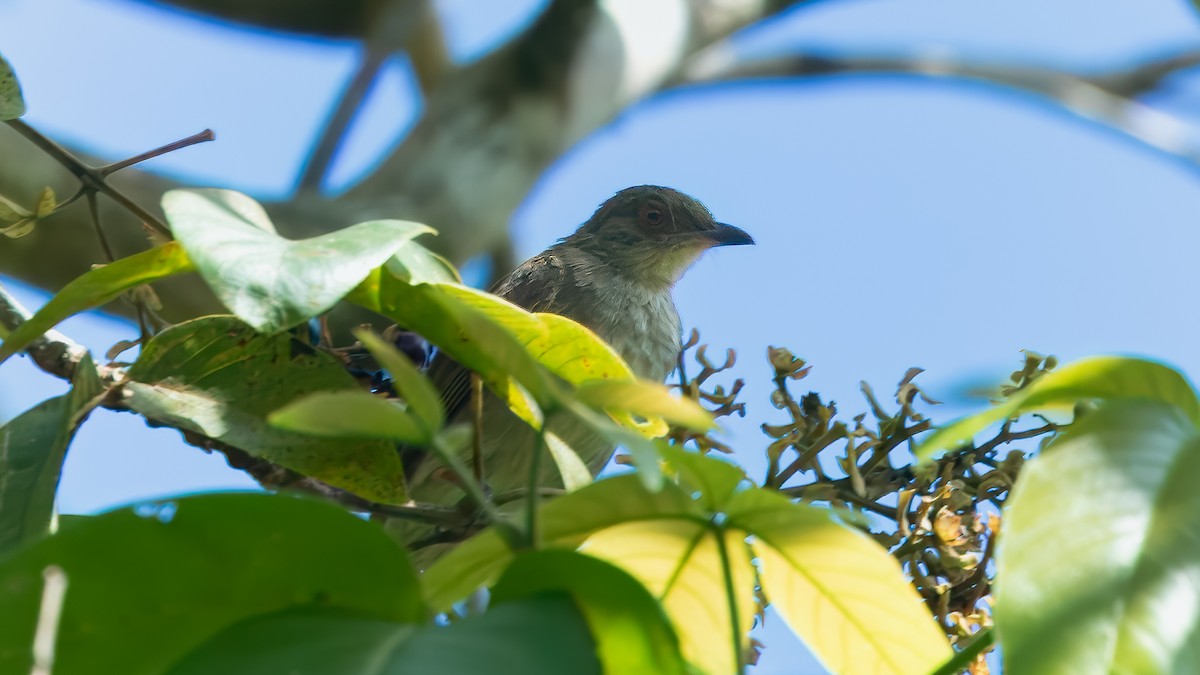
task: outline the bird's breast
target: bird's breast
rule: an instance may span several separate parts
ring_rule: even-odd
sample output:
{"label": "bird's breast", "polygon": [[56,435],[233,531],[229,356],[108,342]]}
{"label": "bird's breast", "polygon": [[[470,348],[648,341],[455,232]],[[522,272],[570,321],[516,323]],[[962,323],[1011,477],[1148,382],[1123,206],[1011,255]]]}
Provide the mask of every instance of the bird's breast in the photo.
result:
{"label": "bird's breast", "polygon": [[633,284],[609,283],[602,289],[595,289],[596,301],[587,315],[576,319],[594,331],[620,354],[637,376],[661,382],[674,368],[681,345],[681,328],[679,316],[669,291],[651,291]]}

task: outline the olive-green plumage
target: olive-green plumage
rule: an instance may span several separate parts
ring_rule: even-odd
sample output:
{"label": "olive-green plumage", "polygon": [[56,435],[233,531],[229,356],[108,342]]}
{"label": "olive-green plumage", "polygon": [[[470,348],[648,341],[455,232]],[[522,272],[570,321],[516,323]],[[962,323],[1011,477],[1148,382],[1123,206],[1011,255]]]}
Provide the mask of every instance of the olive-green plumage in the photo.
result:
{"label": "olive-green plumage", "polygon": [[[671,295],[672,286],[705,250],[716,246],[754,243],[745,231],[715,221],[711,213],[697,200],[673,189],[655,186],[641,186],[624,189],[605,202],[576,232],[525,262],[493,288],[494,293],[530,311],[556,313],[582,323],[614,347],[639,377],[661,382],[673,370],[681,345],[681,323]],[[483,436],[484,480],[495,495],[525,487],[537,435],[492,394],[484,397]],[[436,461],[419,451],[406,449],[402,452],[408,470],[411,496],[418,502],[451,505],[462,499],[464,493],[440,471]],[[451,359],[437,355],[428,373],[441,391],[451,422],[469,422],[469,373]],[[606,464],[615,448],[586,430],[552,420],[548,428],[573,448],[595,474]],[[416,542],[434,533],[431,528],[410,523],[395,523],[405,541]],[[553,461],[541,463],[543,486],[562,485]],[[429,560],[439,547],[418,555],[418,560]],[[469,465],[470,446],[461,449]]]}

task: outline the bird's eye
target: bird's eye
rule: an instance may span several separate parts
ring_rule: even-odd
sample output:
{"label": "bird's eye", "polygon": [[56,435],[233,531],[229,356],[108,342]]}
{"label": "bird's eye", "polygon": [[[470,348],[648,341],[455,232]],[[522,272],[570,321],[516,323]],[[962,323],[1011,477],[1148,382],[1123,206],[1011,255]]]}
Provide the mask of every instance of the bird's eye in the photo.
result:
{"label": "bird's eye", "polygon": [[642,225],[648,227],[657,228],[663,225],[668,219],[665,210],[656,204],[648,204],[643,206],[639,211],[640,220]]}

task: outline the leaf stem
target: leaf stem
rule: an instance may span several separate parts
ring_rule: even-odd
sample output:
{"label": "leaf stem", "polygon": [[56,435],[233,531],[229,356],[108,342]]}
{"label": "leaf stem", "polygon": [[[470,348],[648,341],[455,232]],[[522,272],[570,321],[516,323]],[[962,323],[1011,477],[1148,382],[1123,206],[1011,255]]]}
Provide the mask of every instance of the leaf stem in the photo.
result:
{"label": "leaf stem", "polygon": [[541,457],[548,449],[545,436],[546,428],[550,418],[547,414],[537,434],[537,442],[530,460],[530,468],[527,487],[526,512],[526,541],[530,549],[537,550],[541,544],[539,516],[540,501],[538,492]]}
{"label": "leaf stem", "polygon": [[721,560],[726,596],[729,608],[733,651],[738,675],[745,675],[746,667],[746,660],[742,652],[741,624],[729,553],[726,546],[725,528],[719,525],[715,529],[715,535],[717,539],[717,546]]}

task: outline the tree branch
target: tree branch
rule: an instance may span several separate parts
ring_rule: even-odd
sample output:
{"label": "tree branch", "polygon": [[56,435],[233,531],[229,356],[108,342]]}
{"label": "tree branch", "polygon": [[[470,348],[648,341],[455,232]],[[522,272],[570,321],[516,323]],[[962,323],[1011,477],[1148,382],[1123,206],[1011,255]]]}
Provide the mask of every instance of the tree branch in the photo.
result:
{"label": "tree branch", "polygon": [[1200,131],[1178,118],[1139,102],[1136,98],[1157,89],[1168,76],[1200,64],[1200,50],[1190,50],[1104,72],[1090,74],[1039,66],[978,60],[940,51],[916,51],[891,55],[846,53],[832,50],[799,52],[776,58],[741,60],[727,46],[698,55],[674,82],[676,86],[777,78],[809,78],[857,75],[897,75],[936,79],[980,82],[1036,96],[1072,114],[1115,130],[1146,146],[1186,162],[1191,169],[1200,170]]}
{"label": "tree branch", "polygon": [[[30,357],[38,368],[51,375],[68,381],[72,379],[77,365],[88,352],[86,348],[55,330],[50,330],[34,341],[24,351]],[[21,324],[30,318],[31,313],[0,285],[0,337],[5,338]]]}

